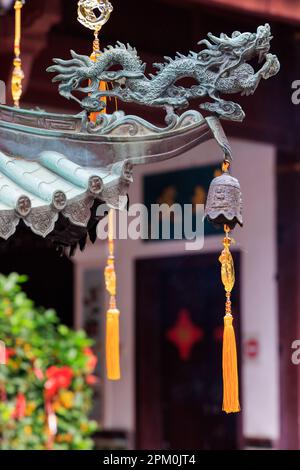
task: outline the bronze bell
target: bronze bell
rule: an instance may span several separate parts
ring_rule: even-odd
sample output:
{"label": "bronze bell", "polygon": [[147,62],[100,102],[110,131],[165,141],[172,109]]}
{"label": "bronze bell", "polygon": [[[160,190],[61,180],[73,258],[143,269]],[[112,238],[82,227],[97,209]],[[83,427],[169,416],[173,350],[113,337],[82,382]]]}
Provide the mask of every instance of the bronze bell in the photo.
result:
{"label": "bronze bell", "polygon": [[221,176],[215,178],[212,182],[209,189],[205,211],[205,217],[217,228],[223,228],[226,224],[232,231],[237,223],[241,226],[243,226],[242,211],[242,197],[240,185],[238,180],[230,175],[228,172],[224,172]]}

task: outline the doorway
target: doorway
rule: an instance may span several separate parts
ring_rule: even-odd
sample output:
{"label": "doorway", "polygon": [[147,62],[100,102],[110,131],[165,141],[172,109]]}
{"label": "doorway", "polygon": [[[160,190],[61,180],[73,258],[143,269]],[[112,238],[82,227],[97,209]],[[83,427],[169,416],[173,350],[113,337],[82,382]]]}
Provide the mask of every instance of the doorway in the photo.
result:
{"label": "doorway", "polygon": [[[136,265],[136,409],[137,414],[136,433],[138,449],[165,449],[172,450],[185,449],[237,449],[239,445],[239,417],[235,415],[225,415],[222,411],[222,344],[224,305],[224,291],[220,279],[219,253],[186,256],[137,260]],[[236,286],[233,297],[233,311],[237,313],[235,325],[238,347],[240,343],[240,326],[237,319],[241,317],[240,304],[240,254],[235,252]]]}

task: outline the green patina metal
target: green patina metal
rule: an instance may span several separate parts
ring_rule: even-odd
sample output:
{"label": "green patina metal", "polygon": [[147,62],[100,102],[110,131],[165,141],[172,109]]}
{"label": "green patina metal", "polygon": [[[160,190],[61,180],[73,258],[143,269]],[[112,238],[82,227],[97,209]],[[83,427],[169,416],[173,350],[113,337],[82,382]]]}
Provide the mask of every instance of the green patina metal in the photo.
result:
{"label": "green patina metal", "polygon": [[[218,38],[210,34],[208,39],[200,42],[207,47],[198,54],[192,53],[188,56],[179,55],[164,65],[157,64],[158,72],[156,76],[146,77],[144,67],[134,49],[120,44],[114,48],[110,47],[93,63],[87,57],[74,54],[70,61],[58,60],[49,70],[60,73],[55,79],[60,82],[59,91],[65,97],[77,100],[85,110],[77,115],[50,113],[38,109],[29,110],[0,106],[0,238],[7,240],[20,228],[27,226],[36,234],[50,239],[60,246],[74,248],[78,242],[83,250],[88,235],[94,241],[97,222],[96,209],[101,203],[119,209],[124,208],[134,166],[147,163],[158,162],[178,156],[210,139],[215,139],[226,159],[230,161],[232,154],[230,146],[218,118],[241,120],[245,115],[238,104],[222,100],[218,93],[253,93],[261,80],[275,75],[279,69],[278,59],[269,53],[271,37],[269,24],[258,28],[256,34],[234,32],[231,38],[223,34]],[[115,96],[125,102],[164,107],[166,111],[165,126],[157,126],[135,115],[126,115],[122,110],[110,114],[100,114],[95,123],[88,120],[89,112],[101,109],[101,96]],[[212,115],[206,118],[198,110],[188,110],[179,115],[178,110],[186,107],[192,98],[211,97],[212,101],[201,106]],[[199,85],[189,88],[177,87],[176,80],[191,76],[197,79]],[[246,61],[257,57],[266,62],[256,74]],[[114,82],[114,89],[106,92],[99,92],[99,84],[101,80]],[[72,93],[79,91],[90,94],[81,101]],[[118,63],[122,69],[117,72],[110,72],[111,65]],[[90,87],[79,88],[83,79],[90,79]]]}

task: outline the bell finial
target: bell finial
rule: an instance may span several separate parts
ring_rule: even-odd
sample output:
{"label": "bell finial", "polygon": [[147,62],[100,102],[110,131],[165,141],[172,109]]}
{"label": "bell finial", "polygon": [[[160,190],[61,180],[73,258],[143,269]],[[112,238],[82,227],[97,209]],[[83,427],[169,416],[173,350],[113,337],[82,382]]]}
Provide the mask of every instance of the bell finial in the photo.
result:
{"label": "bell finial", "polygon": [[223,228],[226,224],[232,231],[237,224],[243,227],[242,210],[242,195],[240,185],[238,180],[230,175],[229,172],[230,163],[225,159],[222,170],[223,170],[222,175],[215,178],[212,182],[209,189],[205,211],[205,215],[210,222],[217,228]]}

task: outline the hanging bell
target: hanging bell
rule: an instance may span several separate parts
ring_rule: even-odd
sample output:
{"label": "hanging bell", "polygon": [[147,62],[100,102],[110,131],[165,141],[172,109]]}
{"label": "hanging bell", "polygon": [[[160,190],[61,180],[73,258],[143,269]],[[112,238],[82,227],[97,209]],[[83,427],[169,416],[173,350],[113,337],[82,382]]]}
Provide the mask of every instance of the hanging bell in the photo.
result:
{"label": "hanging bell", "polygon": [[223,166],[223,174],[215,178],[212,182],[209,189],[205,211],[205,217],[217,228],[223,228],[225,224],[232,230],[235,228],[236,224],[243,226],[242,212],[242,195],[239,181],[228,173],[229,164],[227,162]]}

